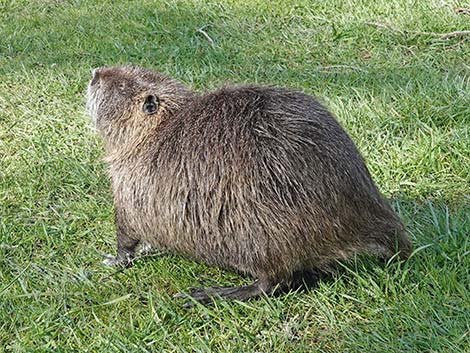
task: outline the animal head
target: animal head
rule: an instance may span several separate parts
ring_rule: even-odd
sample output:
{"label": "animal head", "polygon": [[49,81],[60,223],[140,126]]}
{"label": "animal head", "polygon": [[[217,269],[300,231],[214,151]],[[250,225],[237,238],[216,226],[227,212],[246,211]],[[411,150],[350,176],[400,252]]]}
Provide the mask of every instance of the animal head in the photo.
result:
{"label": "animal head", "polygon": [[191,95],[191,91],[187,89],[184,85],[157,72],[132,66],[117,66],[113,67],[105,67],[94,69],[88,86],[87,97],[87,110],[95,127],[104,138],[107,145],[111,147],[126,143],[137,136],[150,132],[153,127],[157,127],[161,120],[170,116],[181,107],[185,100]]}

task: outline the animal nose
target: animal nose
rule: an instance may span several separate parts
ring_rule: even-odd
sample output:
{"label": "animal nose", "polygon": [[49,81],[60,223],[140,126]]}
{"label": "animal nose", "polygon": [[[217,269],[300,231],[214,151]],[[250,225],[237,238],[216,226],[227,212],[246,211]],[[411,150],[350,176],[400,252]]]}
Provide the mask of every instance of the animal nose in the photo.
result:
{"label": "animal nose", "polygon": [[99,80],[100,70],[102,69],[98,68],[96,68],[92,70],[92,76],[91,85],[92,85],[96,84]]}

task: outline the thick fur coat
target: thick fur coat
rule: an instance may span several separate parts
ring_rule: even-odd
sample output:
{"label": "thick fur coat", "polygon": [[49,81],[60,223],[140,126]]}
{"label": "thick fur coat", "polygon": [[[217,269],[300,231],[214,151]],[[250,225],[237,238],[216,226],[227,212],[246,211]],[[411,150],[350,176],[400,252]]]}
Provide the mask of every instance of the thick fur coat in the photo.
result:
{"label": "thick fur coat", "polygon": [[399,251],[402,258],[409,255],[411,247],[402,222],[378,191],[358,150],[348,135],[331,114],[311,96],[287,89],[252,86],[225,87],[213,92],[196,94],[180,83],[155,72],[130,66],[97,69],[88,87],[88,109],[106,144],[106,155],[113,188],[118,232],[118,262],[132,260],[134,247],[143,240],[157,247],[170,249],[206,263],[236,270],[264,281],[266,290],[276,285],[288,285],[296,272],[328,271],[335,262],[347,259],[357,254],[372,254],[387,259]]}

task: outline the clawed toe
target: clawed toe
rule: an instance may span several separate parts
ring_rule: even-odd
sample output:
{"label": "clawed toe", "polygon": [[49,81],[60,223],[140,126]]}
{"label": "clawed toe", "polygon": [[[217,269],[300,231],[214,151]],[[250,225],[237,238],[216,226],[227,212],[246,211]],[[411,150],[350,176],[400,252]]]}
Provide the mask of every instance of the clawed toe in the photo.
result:
{"label": "clawed toe", "polygon": [[194,306],[194,301],[198,302],[202,304],[205,304],[210,302],[214,296],[217,296],[217,293],[212,293],[212,296],[210,293],[210,289],[212,288],[207,289],[199,288],[192,288],[188,289],[188,293],[180,292],[176,294],[172,297],[178,299],[182,298],[187,299],[193,299],[183,304],[183,307],[188,308],[190,308]]}
{"label": "clawed toe", "polygon": [[102,262],[104,265],[109,266],[115,266],[118,262],[117,257],[107,254],[102,256],[104,257],[104,260]]}
{"label": "clawed toe", "polygon": [[116,266],[130,267],[132,264],[132,259],[128,258],[123,258],[118,256],[114,256],[107,254],[103,255],[104,259],[102,263],[107,266],[118,267]]}
{"label": "clawed toe", "polygon": [[175,294],[174,293],[173,298],[178,299],[183,298],[187,298],[189,295],[183,292],[179,292]]}

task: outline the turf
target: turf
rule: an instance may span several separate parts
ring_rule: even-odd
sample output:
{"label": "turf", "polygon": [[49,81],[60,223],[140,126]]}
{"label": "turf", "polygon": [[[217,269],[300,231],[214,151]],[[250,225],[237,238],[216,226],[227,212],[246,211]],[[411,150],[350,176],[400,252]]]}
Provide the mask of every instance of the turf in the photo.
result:
{"label": "turf", "polygon": [[[457,9],[466,5],[458,1],[363,0],[359,1],[155,1],[16,1],[0,0],[0,351],[12,352],[360,352],[469,352],[470,343],[470,133],[470,36],[445,37],[441,34],[470,29],[470,16]],[[228,83],[256,83],[291,87],[316,95],[334,113],[358,145],[376,181],[406,222],[416,251],[407,263],[383,266],[370,259],[359,259],[314,289],[241,303],[217,301],[213,306],[184,309],[171,295],[190,286],[249,283],[246,278],[166,253],[140,260],[133,268],[117,273],[101,265],[101,253],[112,252],[115,246],[112,202],[100,140],[91,130],[84,109],[84,93],[93,67],[121,63],[132,63],[161,70],[200,91]]]}

